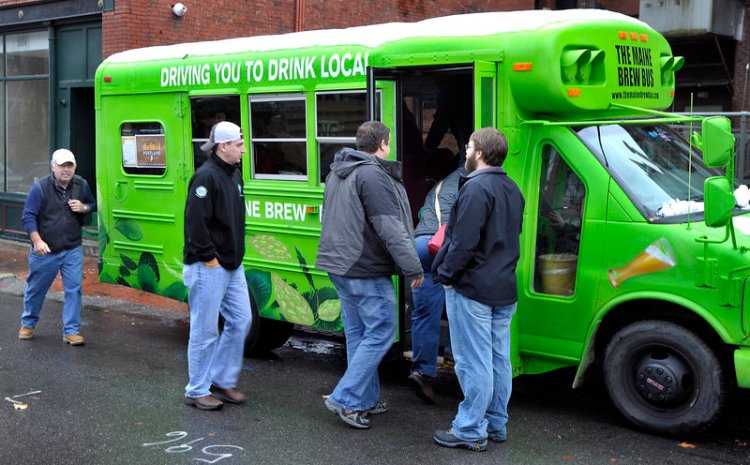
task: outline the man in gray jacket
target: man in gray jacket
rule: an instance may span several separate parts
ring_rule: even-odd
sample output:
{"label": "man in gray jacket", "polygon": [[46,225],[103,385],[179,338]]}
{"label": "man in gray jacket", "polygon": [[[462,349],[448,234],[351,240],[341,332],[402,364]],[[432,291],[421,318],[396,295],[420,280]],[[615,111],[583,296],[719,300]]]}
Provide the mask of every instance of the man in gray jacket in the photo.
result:
{"label": "man in gray jacket", "polygon": [[344,375],[325,402],[326,407],[351,426],[362,429],[370,428],[369,415],[386,412],[387,407],[380,399],[380,389],[377,367],[389,349],[395,336],[397,308],[392,274],[402,274],[415,289],[423,283],[423,272],[415,249],[409,202],[402,181],[400,162],[386,160],[390,152],[390,130],[380,122],[370,121],[359,126],[356,136],[357,150],[343,148],[336,154],[326,181],[321,237],[316,263],[317,268],[327,271],[339,295],[347,347],[348,366]]}

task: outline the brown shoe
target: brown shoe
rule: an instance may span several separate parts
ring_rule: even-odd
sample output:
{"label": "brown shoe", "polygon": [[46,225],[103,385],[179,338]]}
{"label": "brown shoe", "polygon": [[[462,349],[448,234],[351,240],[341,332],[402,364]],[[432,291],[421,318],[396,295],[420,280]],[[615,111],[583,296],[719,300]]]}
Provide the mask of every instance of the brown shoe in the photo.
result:
{"label": "brown shoe", "polygon": [[18,338],[24,340],[31,339],[33,336],[33,328],[25,327],[22,326],[19,331],[18,336]]}
{"label": "brown shoe", "polygon": [[63,338],[63,342],[72,345],[70,346],[75,346],[84,345],[84,338],[79,334],[74,334],[70,335],[64,335]]}
{"label": "brown shoe", "polygon": [[411,383],[415,386],[416,394],[421,399],[430,404],[436,404],[436,397],[432,386],[432,382],[431,378],[417,371],[413,371],[408,378]]}
{"label": "brown shoe", "polygon": [[223,406],[223,402],[216,398],[210,395],[206,396],[198,397],[195,398],[191,397],[185,397],[184,403],[189,406],[193,406],[201,410],[220,410]]}
{"label": "brown shoe", "polygon": [[248,397],[240,391],[234,388],[223,389],[213,386],[213,392],[219,394],[223,397],[224,401],[235,404],[241,404],[245,402]]}

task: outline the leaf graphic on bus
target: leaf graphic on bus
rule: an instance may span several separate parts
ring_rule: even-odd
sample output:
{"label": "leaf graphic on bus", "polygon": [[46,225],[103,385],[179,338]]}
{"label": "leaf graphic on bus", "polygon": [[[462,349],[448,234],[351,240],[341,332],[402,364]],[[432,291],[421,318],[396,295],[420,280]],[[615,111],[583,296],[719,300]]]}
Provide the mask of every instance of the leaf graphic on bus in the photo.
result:
{"label": "leaf graphic on bus", "polygon": [[151,268],[155,276],[156,282],[158,283],[160,279],[160,273],[158,265],[155,258],[152,253],[146,252],[142,252],[139,262],[139,266],[147,266]]}
{"label": "leaf graphic on bus", "polygon": [[177,281],[168,286],[164,291],[164,296],[183,302],[187,301],[188,291],[187,287],[181,282]]}
{"label": "leaf graphic on bus", "polygon": [[130,219],[122,219],[122,218],[115,221],[114,228],[124,235],[127,238],[132,241],[139,241],[143,238],[143,234],[141,229],[137,222]]}
{"label": "leaf graphic on bus", "polygon": [[248,242],[261,257],[270,260],[280,262],[293,262],[293,257],[288,248],[285,244],[273,236],[262,234],[260,235],[249,237]]}
{"label": "leaf graphic on bus", "polygon": [[316,288],[311,275],[309,272],[309,268],[304,257],[301,253],[298,248],[295,247],[296,255],[297,253],[298,260],[302,268],[304,274],[313,290],[317,289]]}
{"label": "leaf graphic on bus", "polygon": [[115,284],[118,282],[111,275],[105,272],[100,272],[99,277],[99,281],[103,283],[110,284]]}
{"label": "leaf graphic on bus", "polygon": [[257,310],[263,309],[268,303],[272,295],[272,286],[270,273],[261,271],[252,270],[246,271],[245,275],[249,290],[259,308]]}
{"label": "leaf graphic on bus", "polygon": [[156,291],[157,286],[158,278],[153,269],[149,265],[144,264],[139,266],[137,271],[138,275],[138,281],[140,289],[152,293]]}
{"label": "leaf graphic on bus", "polygon": [[280,308],[281,313],[287,321],[294,323],[310,326],[315,322],[315,317],[312,309],[309,304],[301,294],[293,287],[284,281],[280,276],[275,273],[271,273],[272,282],[277,302]]}
{"label": "leaf graphic on bus", "polygon": [[131,272],[129,268],[127,266],[123,265],[121,265],[118,270],[120,275],[121,276],[126,277],[130,276]]}
{"label": "leaf graphic on bus", "polygon": [[129,257],[121,253],[120,257],[121,261],[126,268],[130,270],[135,270],[138,266],[138,264]]}
{"label": "leaf graphic on bus", "polygon": [[[109,242],[110,238],[105,225],[102,221],[101,223],[100,221],[98,238],[99,244],[99,255],[102,256],[105,254],[106,248]],[[99,263],[102,264],[102,262]]]}
{"label": "leaf graphic on bus", "polygon": [[322,302],[318,309],[318,315],[321,320],[327,322],[332,322],[336,321],[339,317],[341,313],[341,303],[339,299],[330,299]]}

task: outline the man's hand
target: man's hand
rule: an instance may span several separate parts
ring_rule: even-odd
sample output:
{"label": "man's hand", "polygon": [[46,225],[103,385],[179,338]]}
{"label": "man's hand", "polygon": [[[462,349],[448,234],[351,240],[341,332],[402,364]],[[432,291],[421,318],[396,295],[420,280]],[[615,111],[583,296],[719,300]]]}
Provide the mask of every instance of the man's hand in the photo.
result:
{"label": "man's hand", "polygon": [[423,283],[424,281],[424,277],[425,276],[421,275],[419,277],[412,280],[411,284],[411,288],[415,289],[420,287]]}
{"label": "man's hand", "polygon": [[69,208],[74,212],[78,213],[82,213],[84,214],[90,212],[90,207],[86,204],[82,202],[79,200],[69,200],[68,203]]}
{"label": "man's hand", "polygon": [[39,255],[41,258],[51,252],[47,243],[43,241],[39,233],[31,233],[37,237],[31,237],[31,242],[34,246],[34,255]]}
{"label": "man's hand", "polygon": [[207,262],[205,262],[205,265],[210,268],[217,267],[219,266],[219,262],[218,262],[217,258],[213,258],[213,259]]}

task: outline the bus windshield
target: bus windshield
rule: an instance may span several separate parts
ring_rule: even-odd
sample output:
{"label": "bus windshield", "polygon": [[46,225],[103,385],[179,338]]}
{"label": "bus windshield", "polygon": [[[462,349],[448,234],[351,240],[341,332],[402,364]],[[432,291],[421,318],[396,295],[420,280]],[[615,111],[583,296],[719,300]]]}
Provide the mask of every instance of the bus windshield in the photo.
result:
{"label": "bus windshield", "polygon": [[640,209],[652,220],[694,213],[703,211],[703,187],[705,178],[722,175],[721,170],[705,167],[700,152],[694,148],[691,157],[689,144],[674,130],[663,124],[645,124],[588,126],[578,131],[578,135],[587,146],[609,171]]}

